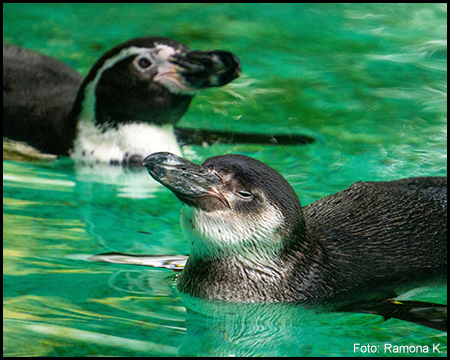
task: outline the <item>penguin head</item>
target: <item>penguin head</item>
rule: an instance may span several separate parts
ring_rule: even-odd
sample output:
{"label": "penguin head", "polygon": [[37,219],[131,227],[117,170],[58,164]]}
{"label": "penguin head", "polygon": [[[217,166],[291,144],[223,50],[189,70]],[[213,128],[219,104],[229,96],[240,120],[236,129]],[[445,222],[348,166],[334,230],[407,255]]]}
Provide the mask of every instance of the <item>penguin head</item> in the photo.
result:
{"label": "penguin head", "polygon": [[96,125],[115,126],[121,123],[134,122],[144,122],[159,125],[174,124],[183,116],[195,94],[206,88],[225,85],[240,75],[240,63],[236,56],[226,51],[192,51],[184,45],[173,40],[161,37],[145,37],[131,40],[112,49],[102,56],[90,71],[79,91],[72,116],[83,119],[93,120]]}
{"label": "penguin head", "polygon": [[191,256],[214,257],[229,253],[237,253],[259,258],[265,254],[276,252],[286,245],[286,242],[306,230],[300,202],[295,192],[286,180],[276,171],[264,163],[244,155],[229,155],[217,156],[207,159],[201,166],[169,153],[157,153],[149,155],[143,162],[152,177],[172,191],[186,206],[183,206],[181,223],[184,231],[192,242]]}

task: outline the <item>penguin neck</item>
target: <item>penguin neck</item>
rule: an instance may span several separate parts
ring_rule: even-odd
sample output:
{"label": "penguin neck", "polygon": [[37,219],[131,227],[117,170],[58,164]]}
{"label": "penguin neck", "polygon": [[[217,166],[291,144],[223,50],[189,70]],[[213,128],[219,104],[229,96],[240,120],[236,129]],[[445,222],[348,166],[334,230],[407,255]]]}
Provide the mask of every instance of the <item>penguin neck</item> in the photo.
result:
{"label": "penguin neck", "polygon": [[[127,158],[134,156],[140,157],[142,159],[149,154],[156,152],[165,151],[173,153],[181,156],[182,152],[174,132],[174,126],[171,124],[163,124],[159,125],[146,121],[137,121],[127,117],[120,124],[117,120],[113,123],[99,123],[96,118],[95,101],[88,97],[82,106],[75,106],[71,114],[75,129],[73,145],[69,155],[74,159],[89,163],[99,163],[123,164],[127,163]],[[81,111],[75,116],[77,107]]]}
{"label": "penguin neck", "polygon": [[[296,301],[319,295],[319,292],[330,291],[327,282],[315,289],[315,284],[319,283],[324,273],[330,271],[323,267],[326,251],[309,232],[305,225],[300,213],[296,224],[292,226],[292,231],[286,230],[285,220],[275,208],[267,208],[264,217],[267,221],[243,227],[238,217],[234,218],[226,215],[220,216],[212,214],[184,205],[182,215],[182,227],[191,244],[191,252],[185,268],[177,279],[177,289],[183,293],[197,297],[244,302],[261,302]],[[223,227],[216,219],[226,218]]]}
{"label": "penguin neck", "polygon": [[196,253],[190,255],[182,273],[178,276],[176,286],[178,291],[194,297],[206,298],[226,301],[251,303],[260,302],[284,302],[305,301],[309,299],[332,295],[333,291],[333,275],[336,269],[330,269],[323,266],[327,261],[327,256],[321,246],[312,246],[309,253],[289,248],[282,248],[279,253],[262,258],[249,257],[244,254],[225,255],[221,257],[211,258],[198,257]]}
{"label": "penguin neck", "polygon": [[[165,151],[180,155],[182,154],[181,150],[174,132],[174,125],[187,109],[190,99],[178,113],[169,118],[170,124],[161,119],[166,115],[150,109],[133,114],[133,108],[128,104],[126,109],[110,116],[108,111],[98,111],[98,109],[106,109],[104,105],[99,106],[95,91],[96,81],[90,81],[88,76],[79,90],[75,103],[69,116],[69,121],[76,130],[73,135],[73,146],[69,153],[73,159],[89,163],[102,163],[123,164],[127,163],[127,158],[134,156],[143,158],[151,153]],[[154,117],[160,120],[154,122]]]}
{"label": "penguin neck", "polygon": [[285,269],[281,255],[283,248],[283,241],[278,232],[272,231],[280,219],[275,210],[270,215],[273,227],[269,226],[250,229],[245,221],[229,212],[208,212],[185,205],[183,205],[181,220],[183,230],[191,244],[191,249],[188,261],[185,268],[177,281],[177,289],[182,292],[197,297],[219,299],[229,301],[251,302],[264,300],[275,301],[272,295],[278,291],[279,279],[284,277],[283,273]]}
{"label": "penguin neck", "polygon": [[[261,221],[251,218],[256,222],[252,228],[244,217],[236,214],[232,211],[224,210],[205,211],[188,205],[183,205],[181,216],[181,225],[184,233],[191,243],[191,250],[190,257],[208,260],[221,261],[226,258],[233,257],[240,259],[244,265],[248,261],[250,267],[252,262],[264,264],[271,261],[277,257],[284,245],[282,236],[277,229],[282,223],[282,215],[274,208],[268,207],[266,212],[260,217]],[[264,222],[267,218],[271,221]]]}
{"label": "penguin neck", "polygon": [[130,91],[119,89],[113,84],[106,86],[100,86],[95,79],[86,84],[78,100],[81,106],[79,108],[80,113],[78,117],[84,120],[90,120],[98,126],[116,127],[125,123],[145,123],[153,125],[162,126],[168,124],[175,125],[178,121],[187,111],[192,99],[192,95],[180,95],[170,94],[167,89],[162,89],[154,85],[152,93],[147,88],[149,84],[134,85]]}

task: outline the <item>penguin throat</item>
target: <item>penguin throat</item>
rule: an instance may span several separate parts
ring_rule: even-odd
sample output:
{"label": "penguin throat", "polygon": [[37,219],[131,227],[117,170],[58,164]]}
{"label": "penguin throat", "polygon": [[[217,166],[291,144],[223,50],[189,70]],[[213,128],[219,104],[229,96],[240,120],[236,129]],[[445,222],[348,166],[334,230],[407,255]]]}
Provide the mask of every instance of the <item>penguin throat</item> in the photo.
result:
{"label": "penguin throat", "polygon": [[181,224],[184,232],[191,244],[191,252],[190,256],[205,259],[224,259],[229,256],[233,256],[259,263],[273,262],[283,247],[283,240],[278,229],[283,223],[281,212],[270,206],[257,216],[246,217],[226,210],[216,210],[207,212],[184,204],[181,216]]}

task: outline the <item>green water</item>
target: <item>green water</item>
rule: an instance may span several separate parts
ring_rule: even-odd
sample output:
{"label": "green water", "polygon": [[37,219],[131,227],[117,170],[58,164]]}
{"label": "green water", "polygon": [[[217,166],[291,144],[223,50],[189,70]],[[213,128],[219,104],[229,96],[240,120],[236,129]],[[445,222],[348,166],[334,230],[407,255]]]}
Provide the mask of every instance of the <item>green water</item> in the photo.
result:
{"label": "green water", "polygon": [[[196,97],[180,124],[187,127],[309,134],[319,140],[308,146],[279,147],[239,145],[192,146],[183,149],[187,157],[198,162],[216,154],[243,153],[268,163],[285,176],[297,192],[303,205],[338,191],[359,180],[389,180],[420,175],[447,176],[447,6],[442,4],[269,4],[265,5],[249,4],[3,4],[3,41],[19,45],[59,58],[85,74],[96,59],[109,48],[136,36],[155,35],[168,36],[199,50],[222,48],[236,53],[242,62],[243,76],[225,88],[210,90]],[[168,270],[87,262],[87,255],[109,251],[155,254],[188,254],[189,248],[179,226],[180,203],[169,191],[153,182],[145,172],[130,172],[108,167],[84,168],[65,158],[53,162],[39,163],[4,161],[3,210],[3,320],[3,355],[8,356],[91,356],[232,355],[295,356],[368,355],[354,350],[355,344],[378,346],[379,356],[394,355],[384,350],[384,344],[403,346],[430,346],[431,356],[447,355],[447,334],[406,322],[359,314],[318,314],[281,304],[256,306],[236,305],[192,304],[173,290],[174,273]],[[399,297],[447,303],[447,287],[432,284]],[[442,353],[431,352],[434,343]]]}

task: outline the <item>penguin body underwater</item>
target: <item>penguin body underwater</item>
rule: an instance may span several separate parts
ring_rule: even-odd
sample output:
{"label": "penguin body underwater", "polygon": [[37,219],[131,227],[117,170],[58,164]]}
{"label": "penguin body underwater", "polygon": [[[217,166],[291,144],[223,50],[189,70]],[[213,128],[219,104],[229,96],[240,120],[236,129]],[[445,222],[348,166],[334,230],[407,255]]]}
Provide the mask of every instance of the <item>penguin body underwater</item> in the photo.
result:
{"label": "penguin body underwater", "polygon": [[173,192],[183,203],[181,222],[183,230],[191,244],[191,251],[185,267],[177,280],[177,289],[189,296],[235,302],[291,302],[325,300],[347,295],[364,286],[364,297],[385,289],[389,293],[403,287],[413,276],[440,273],[446,274],[447,258],[447,177],[422,177],[383,182],[359,182],[336,194],[330,195],[303,208],[296,193],[285,179],[271,167],[255,159],[241,155],[226,155],[209,158],[201,166],[169,153],[156,153],[148,156],[144,161],[150,175]]}
{"label": "penguin body underwater", "polygon": [[181,154],[180,147],[174,132],[174,126],[187,110],[192,99],[198,92],[206,88],[223,86],[238,77],[241,71],[240,62],[234,54],[226,51],[192,51],[182,44],[170,39],[161,37],[144,37],[131,40],[113,48],[101,57],[92,68],[86,78],[62,62],[26,49],[3,44],[3,106],[4,136],[13,140],[23,141],[44,152],[60,155],[69,155],[78,160],[116,164],[141,164],[144,156],[150,152],[165,150]]}

